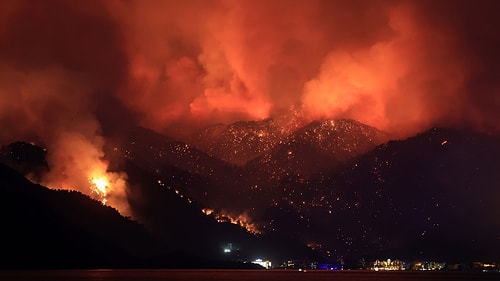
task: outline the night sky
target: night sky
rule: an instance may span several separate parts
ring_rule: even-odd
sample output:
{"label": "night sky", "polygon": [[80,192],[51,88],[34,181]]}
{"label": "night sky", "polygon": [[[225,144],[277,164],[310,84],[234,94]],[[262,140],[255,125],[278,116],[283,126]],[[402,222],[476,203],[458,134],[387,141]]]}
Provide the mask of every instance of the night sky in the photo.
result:
{"label": "night sky", "polygon": [[124,214],[130,214],[126,203],[127,175],[122,171],[108,169],[110,153],[105,148],[114,140],[122,138],[130,129],[140,126],[185,141],[194,133],[212,124],[254,121],[293,115],[293,121],[279,123],[282,135],[314,120],[352,119],[380,130],[391,139],[403,139],[434,127],[447,127],[496,134],[500,128],[500,35],[500,0],[463,1],[451,0],[380,1],[358,0],[266,1],[262,0],[236,1],[197,0],[181,1],[20,1],[0,0],[0,144],[4,145],[21,140],[35,143],[46,148],[50,172],[42,178],[41,183],[52,188],[76,189],[88,194],[89,180],[98,194]]}

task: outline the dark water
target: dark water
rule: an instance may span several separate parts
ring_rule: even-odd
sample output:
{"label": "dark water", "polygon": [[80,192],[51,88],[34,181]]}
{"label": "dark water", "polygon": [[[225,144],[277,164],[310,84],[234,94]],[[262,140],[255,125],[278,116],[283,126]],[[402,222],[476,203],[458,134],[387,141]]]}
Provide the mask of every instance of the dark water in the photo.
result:
{"label": "dark water", "polygon": [[219,281],[239,280],[256,281],[297,281],[301,280],[308,281],[321,281],[325,280],[342,281],[358,281],[366,280],[389,281],[429,280],[433,281],[448,280],[500,280],[500,272],[434,272],[412,271],[386,272],[362,271],[313,271],[301,272],[293,270],[59,270],[51,270],[49,271],[0,271],[0,280],[5,281],[25,281],[29,280],[68,281],[149,281],[174,280]]}

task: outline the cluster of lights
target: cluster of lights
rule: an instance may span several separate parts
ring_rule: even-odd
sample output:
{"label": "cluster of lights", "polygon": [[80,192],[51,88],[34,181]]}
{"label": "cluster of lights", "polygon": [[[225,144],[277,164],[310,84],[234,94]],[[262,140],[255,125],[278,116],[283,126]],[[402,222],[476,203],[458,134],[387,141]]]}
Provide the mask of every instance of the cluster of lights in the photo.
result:
{"label": "cluster of lights", "polygon": [[253,261],[252,262],[252,263],[257,264],[267,269],[271,269],[272,268],[272,264],[271,261],[267,260],[263,260],[259,258]]}
{"label": "cluster of lights", "polygon": [[376,260],[373,265],[372,269],[376,271],[383,270],[389,271],[398,270],[404,270],[405,268],[405,264],[403,261],[399,260],[394,260],[389,259],[385,260]]}

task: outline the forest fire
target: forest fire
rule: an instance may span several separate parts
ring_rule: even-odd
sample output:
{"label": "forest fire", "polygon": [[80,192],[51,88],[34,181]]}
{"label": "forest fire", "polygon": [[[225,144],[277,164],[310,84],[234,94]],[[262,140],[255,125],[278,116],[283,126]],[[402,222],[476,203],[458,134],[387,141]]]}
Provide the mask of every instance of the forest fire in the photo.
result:
{"label": "forest fire", "polygon": [[209,216],[213,216],[217,222],[222,223],[229,223],[233,224],[238,225],[243,228],[250,233],[257,235],[263,233],[259,229],[257,225],[253,223],[251,219],[246,212],[238,215],[233,215],[228,212],[221,210],[219,213],[214,210],[209,208],[205,208],[201,210],[205,215]]}
{"label": "forest fire", "polygon": [[[95,169],[90,174],[88,181],[90,185],[90,195],[101,202],[104,205],[108,205],[118,210],[122,215],[130,215],[130,212],[126,195],[127,184],[126,181],[126,174],[119,172],[110,172],[105,169]],[[102,168],[107,166],[101,166],[102,165],[107,163],[101,162],[101,164],[95,167]]]}
{"label": "forest fire", "polygon": [[[482,130],[498,130],[498,50],[500,41],[490,27],[497,25],[496,1],[464,2],[458,5],[453,1],[297,1],[140,1],[97,1],[90,4],[58,1],[33,5],[28,1],[5,2],[0,3],[0,104],[1,144],[30,138],[45,144],[50,153],[47,160],[51,170],[40,182],[52,187],[73,188],[85,193],[95,196],[102,202],[116,207],[126,204],[126,174],[119,172],[109,172],[104,147],[109,137],[121,139],[126,129],[141,126],[181,139],[210,124],[276,118],[292,111],[305,123],[319,119],[354,119],[400,138],[434,126],[473,127]],[[248,226],[244,216],[230,220]]]}
{"label": "forest fire", "polygon": [[100,201],[104,204],[108,203],[107,202],[107,198],[106,197],[108,189],[110,186],[109,181],[104,177],[103,176],[99,177],[95,177],[91,176],[93,177],[89,177],[89,182],[91,185],[91,193],[95,193],[100,199]]}
{"label": "forest fire", "polygon": [[[307,1],[165,1],[156,2],[130,1],[98,1],[92,4],[58,1],[33,5],[29,1],[3,2],[1,7],[0,50],[0,92],[5,93],[0,100],[0,120],[5,129],[0,135],[2,141],[34,135],[49,143],[53,138],[52,133],[73,128],[81,132],[87,129],[87,121],[95,120],[109,130],[118,121],[142,126],[171,135],[178,135],[213,124],[274,117],[293,107],[301,111],[305,119],[353,119],[398,136],[407,136],[433,126],[444,125],[471,126],[482,129],[498,129],[497,92],[498,60],[497,51],[500,41],[488,31],[496,24],[495,1],[462,2],[457,6],[455,1]],[[51,11],[56,11],[58,16],[48,17]]]}
{"label": "forest fire", "polygon": [[[471,217],[490,201],[479,198],[486,183],[500,183],[493,165],[484,168],[481,163],[494,163],[487,153],[479,162],[455,134],[443,134],[429,156],[419,149],[427,142],[415,142],[404,149],[396,142],[434,128],[451,128],[497,135],[500,131],[500,39],[498,35],[500,0],[463,1],[449,0],[272,0],[161,0],[29,1],[0,1],[0,146],[19,141],[33,142],[44,149],[32,182],[51,188],[76,191],[92,198],[95,207],[119,212],[163,229],[167,237],[195,235],[203,231],[172,231],[171,222],[183,227],[198,220],[248,235],[292,229],[307,240],[330,241],[335,248],[389,247],[392,229],[383,223],[399,222],[402,237],[414,230],[411,221],[419,240],[408,245],[424,245],[434,239],[438,228],[468,220],[452,218],[440,221],[439,212]],[[433,195],[436,190],[449,183],[450,199],[462,183],[467,192],[454,203]],[[423,207],[395,203],[407,200],[405,189],[426,191],[413,194],[428,201]],[[20,157],[4,156],[29,176],[32,172]],[[423,162],[409,161],[406,151],[423,152],[415,158]],[[458,223],[454,229],[480,231]],[[480,202],[470,208],[460,207],[469,201]],[[422,220],[405,220],[418,214],[423,214]],[[170,221],[162,214],[175,214]],[[460,215],[470,209],[473,215]],[[345,222],[349,227],[337,227]]]}

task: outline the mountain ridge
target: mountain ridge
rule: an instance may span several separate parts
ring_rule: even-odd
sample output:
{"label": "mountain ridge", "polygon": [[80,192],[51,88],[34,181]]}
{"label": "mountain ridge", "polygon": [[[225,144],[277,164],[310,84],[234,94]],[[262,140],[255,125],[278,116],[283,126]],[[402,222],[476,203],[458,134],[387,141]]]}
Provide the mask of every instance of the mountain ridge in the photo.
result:
{"label": "mountain ridge", "polygon": [[[312,256],[320,252],[325,260],[335,260],[339,258],[379,258],[385,255],[407,258],[431,258],[447,260],[488,259],[500,258],[492,249],[500,245],[500,224],[495,224],[495,200],[500,194],[495,185],[500,179],[495,167],[500,166],[500,140],[498,136],[463,130],[443,128],[434,128],[405,139],[380,143],[387,135],[375,129],[352,120],[324,120],[310,123],[289,135],[273,148],[287,157],[268,166],[258,164],[258,159],[243,166],[234,165],[209,155],[189,144],[143,129],[142,136],[133,133],[110,153],[111,158],[122,158],[114,167],[129,174],[129,201],[149,229],[155,229],[157,239],[162,236],[187,246],[204,232],[210,243],[192,243],[190,252],[204,252],[222,258],[220,251],[225,242],[241,246],[240,256],[266,252],[278,260],[285,257],[275,254],[294,248],[286,254]],[[227,222],[220,227],[213,226],[214,219],[201,213],[201,209],[211,209],[215,212],[223,211],[229,216],[237,216],[243,213],[265,234],[258,238]],[[296,159],[309,159],[293,169],[284,168],[285,173],[274,179],[272,172],[287,165],[289,149]],[[168,233],[171,227],[189,230],[187,235]],[[345,154],[336,161],[331,160],[338,151]],[[301,172],[300,165],[308,165],[309,171]],[[278,241],[288,240],[283,246],[276,247]],[[300,243],[309,245],[309,250],[299,247]],[[325,164],[315,167],[310,160]]]}

